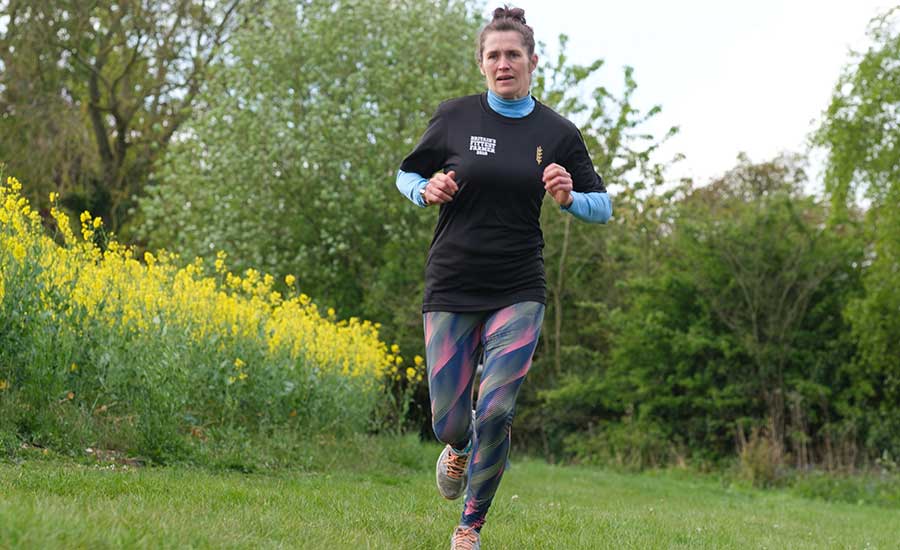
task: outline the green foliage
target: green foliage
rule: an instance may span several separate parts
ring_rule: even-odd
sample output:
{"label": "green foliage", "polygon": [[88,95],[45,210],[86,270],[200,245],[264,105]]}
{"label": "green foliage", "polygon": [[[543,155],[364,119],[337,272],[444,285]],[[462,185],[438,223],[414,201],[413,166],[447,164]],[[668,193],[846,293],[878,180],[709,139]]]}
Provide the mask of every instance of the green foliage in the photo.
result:
{"label": "green foliage", "polygon": [[808,498],[813,498],[833,502],[845,502],[858,505],[871,504],[892,508],[900,508],[900,478],[897,474],[883,473],[874,473],[865,475],[847,476],[815,472],[800,476],[792,481],[791,490],[795,494]]}
{"label": "green foliage", "polygon": [[572,455],[575,462],[611,466],[631,471],[636,471],[661,467],[674,462],[675,455],[664,429],[656,424],[648,422],[632,422],[627,419],[623,422],[611,423],[597,433],[572,433],[565,438],[563,450]]}
{"label": "green foliage", "polygon": [[[87,209],[107,220],[107,226],[118,231],[129,216],[135,194],[140,194],[154,163],[161,157],[175,132],[190,115],[196,94],[223,52],[223,44],[237,21],[236,9],[240,0],[221,0],[203,3],[187,0],[142,1],[138,2],[58,0],[1,0],[0,9],[0,93],[0,157],[8,161],[13,172],[33,185],[32,204],[45,207],[49,191],[61,193],[63,203],[77,212]],[[248,11],[255,1],[243,2]]]}
{"label": "green foliage", "polygon": [[[632,67],[623,70],[621,95],[614,95],[605,83],[588,90],[586,85],[597,77],[604,61],[598,60],[586,66],[573,65],[566,56],[567,36],[560,36],[559,56],[541,65],[535,75],[534,96],[578,124],[593,162],[608,187],[612,185],[613,219],[604,227],[577,222],[561,212],[554,201],[546,199],[541,219],[545,242],[544,257],[548,282],[548,306],[540,345],[529,378],[520,395],[516,424],[519,443],[553,457],[572,455],[564,443],[568,434],[584,429],[586,416],[594,421],[610,417],[610,409],[621,410],[614,399],[597,401],[579,390],[596,387],[597,378],[609,362],[612,333],[608,314],[620,306],[624,297],[620,281],[645,272],[648,256],[647,241],[659,225],[653,218],[659,206],[657,192],[664,181],[665,165],[659,162],[656,153],[659,146],[678,132],[674,127],[660,137],[648,133],[644,126],[661,111],[657,105],[644,112],[633,102],[637,86]],[[571,397],[574,405],[565,403]]]}
{"label": "green foliage", "polygon": [[859,353],[847,370],[854,383],[851,396],[848,400],[847,415],[854,419],[867,446],[877,449],[887,449],[896,456],[900,454],[900,419],[896,413],[900,398],[900,297],[900,288],[897,284],[900,262],[900,214],[896,211],[900,200],[900,180],[888,193],[888,204],[873,208],[868,215],[873,242],[863,276],[864,294],[851,301],[846,307],[846,315],[851,325],[853,336],[859,348]]}
{"label": "green foliage", "polygon": [[[842,369],[853,355],[840,316],[843,305],[858,289],[859,242],[850,229],[840,236],[826,227],[828,208],[802,193],[804,174],[794,159],[785,158],[755,166],[745,160],[722,179],[702,188],[683,187],[680,198],[668,208],[654,250],[655,268],[622,282],[627,299],[609,315],[610,354],[598,369],[542,394],[552,417],[566,401],[585,405],[573,419],[583,428],[575,433],[596,441],[595,456],[603,458],[602,446],[636,448],[632,464],[654,464],[645,457],[651,448],[655,460],[717,461],[731,453],[747,428],[765,427],[774,449],[781,453],[789,451],[799,467],[827,455],[826,435],[845,400]],[[579,437],[573,434],[568,445],[580,457],[585,450],[572,445]],[[613,463],[628,454],[612,454]],[[598,437],[582,427],[591,424]]]}
{"label": "green foliage", "polygon": [[687,213],[677,219],[675,249],[678,253],[676,264],[682,273],[691,273],[692,286],[714,320],[722,324],[748,359],[746,372],[755,382],[757,395],[764,399],[775,445],[780,445],[784,437],[786,378],[785,371],[812,300],[824,281],[838,272],[842,264],[847,265],[844,242],[824,226],[826,211],[812,200],[799,195],[799,185],[804,179],[801,171],[787,159],[752,167],[745,161],[722,180],[691,194],[685,203]]}
{"label": "green foliage", "polygon": [[[874,19],[869,28],[870,45],[866,51],[856,54],[839,79],[823,122],[815,136],[815,143],[828,149],[828,162],[826,183],[837,213],[852,212],[854,192],[861,192],[868,202],[865,220],[867,249],[863,270],[863,284],[865,292],[847,305],[846,314],[860,352],[846,372],[853,382],[845,413],[853,422],[867,446],[876,449],[889,449],[895,456],[900,454],[900,422],[895,412],[900,399],[900,289],[896,283],[900,260],[900,165],[900,72],[900,6]],[[849,217],[846,213],[835,218],[834,223],[841,224]]]}
{"label": "green foliage", "polygon": [[[274,274],[296,273],[303,287],[339,309],[391,321],[398,309],[404,324],[418,320],[416,299],[421,277],[412,275],[420,271],[433,211],[419,212],[397,193],[393,183],[398,165],[423,130],[425,122],[442,99],[477,91],[480,78],[467,53],[473,46],[478,21],[463,2],[397,2],[384,0],[343,2],[309,1],[298,12],[295,1],[270,2],[232,39],[232,61],[209,82],[202,96],[203,107],[173,146],[148,199],[141,203],[142,231],[152,247],[163,246],[189,256],[213,257],[217,250],[227,250],[237,270],[252,266]],[[441,40],[433,39],[439,21]],[[259,40],[264,33],[279,40]]]}
{"label": "green foliage", "polygon": [[[261,440],[276,434],[345,434],[366,432],[372,425],[377,397],[345,377],[316,374],[312,365],[298,364],[286,357],[272,359],[254,355],[252,342],[243,347],[245,361],[254,366],[252,375],[245,383],[230,385],[225,380],[233,371],[231,350],[222,350],[215,339],[197,341],[185,332],[130,334],[98,322],[90,330],[76,331],[40,315],[42,310],[17,307],[7,298],[0,305],[0,324],[14,324],[25,315],[32,330],[18,333],[14,346],[5,338],[0,353],[0,378],[11,386],[0,393],[0,440],[10,439],[66,453],[79,453],[86,447],[117,450],[161,463],[199,459],[206,445],[225,448],[252,437]],[[6,282],[7,288],[17,294],[19,285]]]}
{"label": "green foliage", "polygon": [[897,146],[900,135],[900,62],[900,5],[875,18],[869,26],[868,35],[871,42],[866,52],[854,54],[854,61],[845,68],[837,83],[821,126],[814,136],[814,143],[829,149],[826,183],[836,205],[846,207],[856,190],[860,190],[877,205],[888,204],[888,194],[900,183],[900,150]]}

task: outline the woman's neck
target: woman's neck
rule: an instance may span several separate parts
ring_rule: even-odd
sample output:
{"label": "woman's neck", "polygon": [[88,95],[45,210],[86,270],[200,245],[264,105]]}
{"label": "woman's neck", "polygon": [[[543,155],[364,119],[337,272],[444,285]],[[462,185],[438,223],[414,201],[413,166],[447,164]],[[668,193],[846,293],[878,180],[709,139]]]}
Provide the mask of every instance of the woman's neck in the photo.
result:
{"label": "woman's neck", "polygon": [[524,97],[517,99],[505,99],[496,94],[492,91],[488,89],[487,96],[488,104],[492,110],[504,116],[512,118],[521,118],[530,114],[533,110],[535,105],[535,101],[529,92]]}

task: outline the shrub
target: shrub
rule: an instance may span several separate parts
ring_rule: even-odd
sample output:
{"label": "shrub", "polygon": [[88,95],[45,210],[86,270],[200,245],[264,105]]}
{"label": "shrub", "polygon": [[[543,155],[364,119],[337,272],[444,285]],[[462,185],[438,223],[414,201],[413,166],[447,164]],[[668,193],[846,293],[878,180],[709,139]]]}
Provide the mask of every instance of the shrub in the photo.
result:
{"label": "shrub", "polygon": [[817,498],[829,501],[839,501],[857,504],[873,504],[887,507],[900,508],[900,476],[886,472],[855,475],[839,475],[834,473],[814,472],[800,476],[794,480],[791,490],[796,494],[809,498]]}
{"label": "shrub", "polygon": [[630,422],[608,424],[596,434],[578,433],[571,434],[565,439],[564,446],[565,450],[573,455],[576,462],[613,466],[630,470],[639,470],[664,466],[671,462],[673,458],[672,448],[664,432],[658,425],[644,421]]}
{"label": "shrub", "polygon": [[784,457],[782,448],[766,434],[758,429],[754,429],[746,441],[742,440],[739,451],[739,477],[749,482],[755,487],[770,487],[775,485],[783,479],[784,473]]}

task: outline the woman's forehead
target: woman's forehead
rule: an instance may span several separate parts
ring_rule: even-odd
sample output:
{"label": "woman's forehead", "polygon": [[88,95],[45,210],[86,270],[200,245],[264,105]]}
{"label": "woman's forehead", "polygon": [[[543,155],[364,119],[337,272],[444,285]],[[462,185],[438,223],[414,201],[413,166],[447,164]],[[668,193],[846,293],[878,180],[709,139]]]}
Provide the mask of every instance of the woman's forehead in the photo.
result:
{"label": "woman's forehead", "polygon": [[506,30],[504,31],[494,31],[490,32],[485,36],[484,47],[484,51],[490,51],[494,50],[501,51],[516,49],[524,50],[525,48],[521,34],[517,31],[513,30]]}

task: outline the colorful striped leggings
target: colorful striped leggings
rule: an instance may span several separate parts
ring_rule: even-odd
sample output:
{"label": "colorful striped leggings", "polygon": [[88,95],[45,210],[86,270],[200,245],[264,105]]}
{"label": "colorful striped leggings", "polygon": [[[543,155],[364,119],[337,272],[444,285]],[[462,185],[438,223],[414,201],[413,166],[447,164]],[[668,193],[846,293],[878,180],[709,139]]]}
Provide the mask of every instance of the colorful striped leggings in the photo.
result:
{"label": "colorful striped leggings", "polygon": [[461,524],[480,530],[503,473],[509,451],[511,425],[518,390],[530,367],[543,319],[544,305],[537,302],[522,302],[493,311],[470,313],[428,312],[424,314],[427,363],[433,430],[439,440],[457,449],[465,449],[474,430],[471,424],[472,393],[477,361],[483,348],[484,358],[476,410],[475,437],[468,465],[469,478]]}

